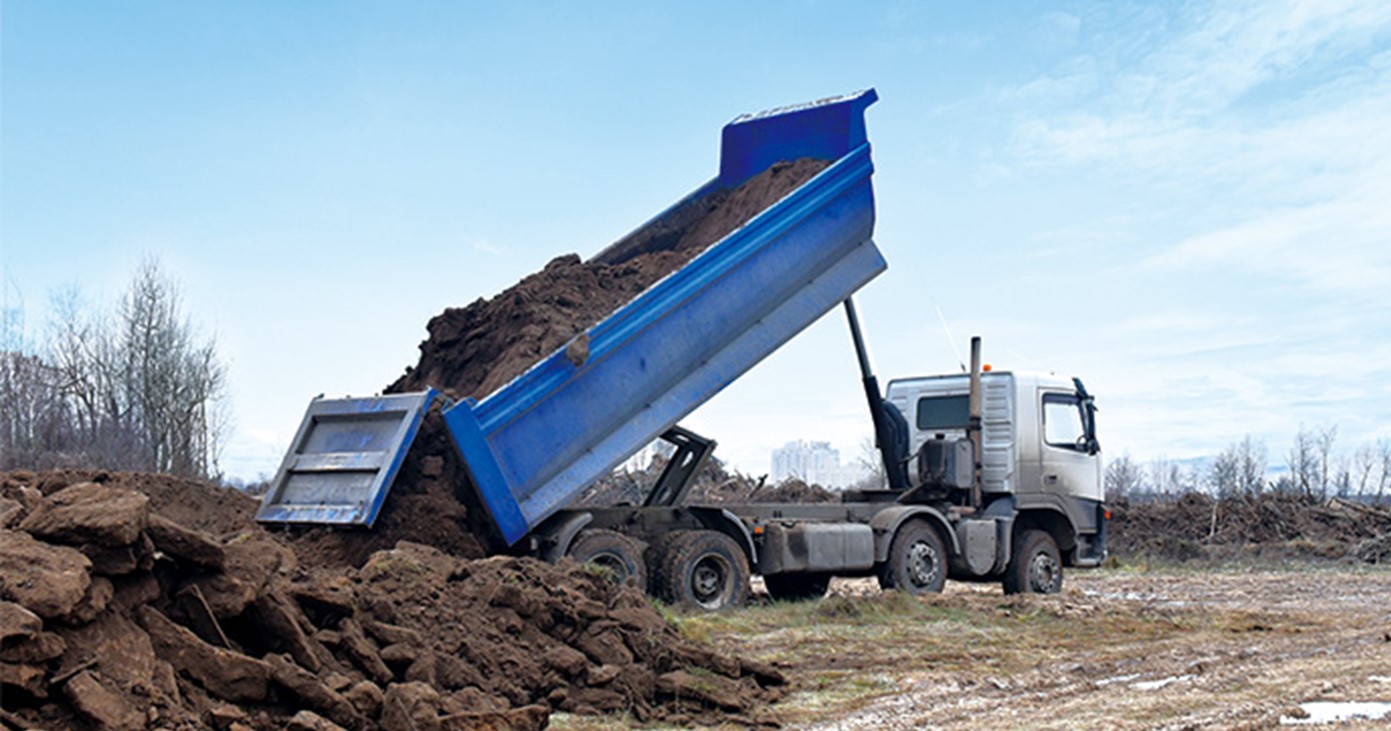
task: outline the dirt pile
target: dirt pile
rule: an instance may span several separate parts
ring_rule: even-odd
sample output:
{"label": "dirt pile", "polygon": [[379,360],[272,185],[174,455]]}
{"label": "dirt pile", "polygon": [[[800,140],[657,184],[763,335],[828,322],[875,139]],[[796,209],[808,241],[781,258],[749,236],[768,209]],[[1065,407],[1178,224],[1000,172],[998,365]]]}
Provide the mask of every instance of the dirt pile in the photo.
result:
{"label": "dirt pile", "polygon": [[[773,485],[767,485],[767,475],[756,477],[729,470],[721,460],[712,457],[698,473],[685,501],[689,504],[708,505],[735,503],[810,503],[839,502],[841,494],[817,485],[810,485],[795,478]],[[618,469],[599,481],[586,491],[579,504],[587,506],[602,506],[622,504],[642,504],[649,490],[656,484],[667,462],[665,457],[657,456],[641,469]]]}
{"label": "dirt pile", "polygon": [[[411,542],[371,554],[361,569],[315,568],[302,559],[322,560],[316,545],[288,542],[247,522],[239,531],[225,532],[231,514],[248,520],[254,501],[199,483],[152,474],[0,473],[0,682],[3,686],[3,722],[17,728],[128,729],[528,729],[544,727],[552,709],[631,712],[638,719],[730,719],[745,723],[767,722],[756,709],[780,695],[783,678],[772,668],[729,658],[683,640],[635,589],[613,585],[585,568],[510,558],[469,561]],[[168,518],[199,504],[224,506],[226,513],[199,517],[216,535]]]}
{"label": "dirt pile", "polygon": [[713,485],[704,490],[694,492],[693,502],[705,504],[736,503],[816,503],[839,502],[841,498],[840,494],[815,484],[809,484],[797,478],[790,478],[770,487],[761,480],[753,484],[746,480],[732,480]]}
{"label": "dirt pile", "polygon": [[[828,161],[805,159],[778,163],[736,189],[715,192],[690,204],[673,218],[644,228],[614,248],[622,253],[584,262],[575,253],[557,257],[536,273],[490,299],[480,299],[464,308],[450,308],[430,320],[418,363],[387,388],[387,392],[415,391],[431,386],[457,398],[468,396],[481,398],[499,388],[647,289],[825,168]],[[571,350],[580,357],[588,343],[576,342]]]}
{"label": "dirt pile", "polygon": [[1348,558],[1377,563],[1391,559],[1386,537],[1391,534],[1391,510],[1336,498],[1327,500],[1293,493],[1269,492],[1254,496],[1228,497],[1217,500],[1202,493],[1188,493],[1169,500],[1138,503],[1114,502],[1108,544],[1112,553],[1124,557],[1148,556],[1174,560],[1235,557],[1241,555],[1263,555],[1275,557]]}
{"label": "dirt pile", "polygon": [[[576,337],[830,165],[826,160],[804,159],[777,163],[737,188],[717,191],[692,202],[670,216],[641,229],[589,262],[573,254],[563,255],[491,299],[480,299],[466,307],[448,309],[430,320],[418,363],[385,389],[389,394],[434,387],[452,398],[483,397],[501,387],[562,346],[579,362],[588,357],[588,337]],[[491,529],[437,414],[426,420],[388,502],[409,501],[395,516],[383,515],[371,535],[319,531],[306,534],[304,540],[319,542],[325,554],[357,566],[373,551],[388,547],[401,539],[422,541],[456,555],[475,556],[505,549]]]}
{"label": "dirt pile", "polygon": [[303,563],[313,567],[352,568],[361,567],[374,552],[393,548],[401,539],[426,544],[461,558],[481,558],[491,552],[489,531],[482,521],[485,514],[467,481],[467,475],[443,425],[440,412],[436,409],[428,413],[373,527],[369,530],[305,527],[288,528],[281,535],[294,546]]}

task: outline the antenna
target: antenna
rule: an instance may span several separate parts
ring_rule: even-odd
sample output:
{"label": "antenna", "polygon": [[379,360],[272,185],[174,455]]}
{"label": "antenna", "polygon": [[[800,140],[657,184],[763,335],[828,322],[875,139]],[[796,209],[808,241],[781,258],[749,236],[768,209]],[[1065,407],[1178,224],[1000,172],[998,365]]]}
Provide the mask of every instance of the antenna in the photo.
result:
{"label": "antenna", "polygon": [[968,368],[956,343],[956,341],[951,332],[940,305],[934,305],[937,314],[940,321],[949,344],[953,351],[963,372],[967,372]]}

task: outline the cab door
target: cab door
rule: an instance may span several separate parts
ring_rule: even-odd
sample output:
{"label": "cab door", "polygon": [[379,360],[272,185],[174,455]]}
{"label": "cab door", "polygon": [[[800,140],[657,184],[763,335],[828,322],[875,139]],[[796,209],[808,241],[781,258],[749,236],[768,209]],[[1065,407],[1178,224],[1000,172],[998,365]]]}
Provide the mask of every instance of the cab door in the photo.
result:
{"label": "cab door", "polygon": [[1042,491],[1066,497],[1077,497],[1098,500],[1102,497],[1099,460],[1097,456],[1094,429],[1090,428],[1086,401],[1079,393],[1057,390],[1041,390],[1039,394],[1040,406],[1041,465],[1040,478]]}

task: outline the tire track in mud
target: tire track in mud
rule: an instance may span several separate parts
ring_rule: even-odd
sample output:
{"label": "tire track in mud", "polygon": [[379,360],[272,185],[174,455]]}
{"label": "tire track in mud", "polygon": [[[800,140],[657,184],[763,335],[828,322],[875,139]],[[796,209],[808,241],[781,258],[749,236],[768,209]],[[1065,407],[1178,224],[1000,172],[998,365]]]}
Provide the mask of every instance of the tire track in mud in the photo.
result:
{"label": "tire track in mud", "polygon": [[[1317,700],[1369,701],[1390,698],[1391,694],[1391,574],[1384,572],[1303,569],[1252,574],[1201,574],[1148,576],[1088,575],[1072,578],[1072,589],[1059,597],[1031,597],[1028,603],[1057,612],[1075,608],[1086,614],[1124,612],[1175,618],[1176,625],[1157,639],[1128,637],[1122,632],[1106,634],[1106,622],[1079,620],[1078,632],[1098,632],[1093,649],[1021,650],[1030,669],[1011,675],[990,671],[991,653],[982,653],[981,672],[913,672],[897,676],[904,690],[832,719],[796,727],[821,731],[928,728],[959,729],[1035,728],[1212,729],[1265,728],[1278,725],[1280,717],[1298,716],[1298,703]],[[999,599],[974,586],[969,600],[988,608]]]}

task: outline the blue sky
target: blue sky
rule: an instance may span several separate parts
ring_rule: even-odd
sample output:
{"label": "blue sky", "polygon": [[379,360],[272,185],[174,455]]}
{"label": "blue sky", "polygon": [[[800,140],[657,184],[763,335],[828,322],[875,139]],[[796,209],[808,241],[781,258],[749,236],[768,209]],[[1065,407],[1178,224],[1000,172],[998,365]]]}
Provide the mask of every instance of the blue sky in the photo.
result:
{"label": "blue sky", "polygon": [[[215,337],[229,366],[234,429],[222,465],[234,477],[273,471],[311,396],[374,393],[413,361],[430,315],[499,291],[561,252],[593,253],[715,175],[720,127],[738,114],[875,86],[882,100],[869,110],[879,221],[876,236],[891,268],[857,297],[880,378],[954,370],[968,335],[979,333],[994,366],[1080,374],[1099,398],[1108,452],[1180,459],[1212,454],[1247,434],[1265,440],[1278,463],[1297,428],[1337,424],[1344,449],[1391,435],[1391,50],[1391,6],[1383,2],[1119,3],[465,3],[45,2],[9,0],[0,5],[0,257],[8,306],[23,306],[32,339],[41,341],[50,291],[77,284],[93,302],[114,299],[140,259],[153,253],[181,283],[188,313]],[[720,453],[746,471],[767,471],[769,450],[793,439],[830,439],[850,456],[869,431],[844,321],[833,313],[694,415],[687,425],[720,440]]]}

